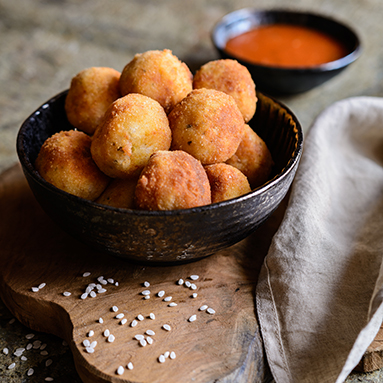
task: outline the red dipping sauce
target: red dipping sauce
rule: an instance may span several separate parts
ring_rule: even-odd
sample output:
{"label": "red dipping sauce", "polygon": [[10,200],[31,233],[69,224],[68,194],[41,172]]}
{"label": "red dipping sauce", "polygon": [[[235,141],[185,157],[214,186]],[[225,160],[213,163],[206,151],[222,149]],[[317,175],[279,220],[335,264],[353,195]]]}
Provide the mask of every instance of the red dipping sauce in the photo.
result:
{"label": "red dipping sauce", "polygon": [[226,52],[238,58],[257,64],[281,67],[290,67],[294,68],[315,66],[333,61],[339,59],[347,54],[346,48],[338,41],[332,37],[322,32],[302,26],[285,24],[274,24],[272,25],[262,26],[244,33],[227,41],[225,49]]}

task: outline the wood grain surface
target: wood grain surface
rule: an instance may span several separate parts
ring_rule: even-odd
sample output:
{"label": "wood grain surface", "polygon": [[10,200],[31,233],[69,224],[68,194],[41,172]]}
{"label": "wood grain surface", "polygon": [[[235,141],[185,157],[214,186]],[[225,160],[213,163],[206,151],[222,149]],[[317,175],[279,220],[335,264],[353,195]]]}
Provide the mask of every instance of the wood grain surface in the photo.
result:
{"label": "wood grain surface", "polygon": [[[18,164],[0,176],[0,296],[12,313],[24,324],[32,329],[54,334],[66,340],[70,345],[78,373],[84,382],[253,382],[264,382],[270,378],[265,358],[254,306],[254,292],[259,270],[273,234],[280,223],[283,212],[282,207],[255,233],[238,244],[201,261],[183,265],[158,267],[131,264],[121,259],[97,252],[68,236],[48,218],[35,201]],[[82,295],[91,283],[100,284],[106,291],[81,299]],[[144,335],[147,330],[154,330],[153,343],[142,346],[134,336],[138,334]],[[86,339],[97,342],[93,353],[88,353],[83,343]],[[168,351],[175,351],[176,359],[166,358],[164,363],[159,363],[159,357]],[[196,285],[196,290],[177,283],[180,278]],[[216,310],[214,314],[198,310],[203,304]],[[107,329],[116,338],[111,343],[104,334]],[[143,290],[150,290],[150,299],[144,299]],[[110,280],[104,285],[99,282],[99,276]],[[120,365],[125,369],[121,376],[116,373]],[[163,330],[163,324],[171,325],[171,331]],[[198,281],[191,280],[190,275],[199,275]],[[130,327],[134,318],[138,321],[136,327]],[[129,361],[135,366],[131,371],[127,367]],[[163,289],[166,294],[161,298],[157,295]],[[191,315],[196,315],[196,321],[189,322]],[[31,288],[46,284],[35,292]],[[150,287],[144,287],[144,281],[150,282]],[[164,301],[166,296],[172,296],[171,301]],[[140,314],[145,318],[141,321],[136,319]],[[155,313],[155,319],[150,319],[150,313]],[[199,295],[192,299],[194,291]],[[123,318],[115,318],[119,314],[123,314]],[[171,302],[178,304],[169,308]],[[68,297],[63,292],[71,292]],[[119,311],[113,311],[115,305]],[[128,319],[124,325],[122,319]],[[89,337],[91,330],[95,334]]]}

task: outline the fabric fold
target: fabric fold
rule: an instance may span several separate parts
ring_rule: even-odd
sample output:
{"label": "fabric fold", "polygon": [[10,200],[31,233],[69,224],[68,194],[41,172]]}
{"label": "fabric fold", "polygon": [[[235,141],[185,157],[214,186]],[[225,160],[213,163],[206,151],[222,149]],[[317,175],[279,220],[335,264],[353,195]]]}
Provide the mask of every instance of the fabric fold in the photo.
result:
{"label": "fabric fold", "polygon": [[256,294],[257,310],[267,357],[276,383],[342,382],[357,364],[379,329],[383,318],[383,272],[382,267],[383,245],[383,99],[370,97],[356,97],[337,102],[325,110],[314,122],[306,138],[301,162],[292,187],[290,199],[281,225],[274,237],[260,274]]}

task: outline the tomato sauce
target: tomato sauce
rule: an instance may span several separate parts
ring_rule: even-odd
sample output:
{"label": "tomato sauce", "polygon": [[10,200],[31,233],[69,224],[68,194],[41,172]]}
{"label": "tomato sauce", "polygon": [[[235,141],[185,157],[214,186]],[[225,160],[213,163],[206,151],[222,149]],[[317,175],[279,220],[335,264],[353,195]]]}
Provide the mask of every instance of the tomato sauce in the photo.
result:
{"label": "tomato sauce", "polygon": [[259,64],[284,67],[307,67],[314,66],[336,60],[347,54],[345,47],[338,41],[330,36],[322,32],[302,26],[285,24],[274,24],[257,28],[244,33],[227,41],[225,51],[232,55],[244,60]]}

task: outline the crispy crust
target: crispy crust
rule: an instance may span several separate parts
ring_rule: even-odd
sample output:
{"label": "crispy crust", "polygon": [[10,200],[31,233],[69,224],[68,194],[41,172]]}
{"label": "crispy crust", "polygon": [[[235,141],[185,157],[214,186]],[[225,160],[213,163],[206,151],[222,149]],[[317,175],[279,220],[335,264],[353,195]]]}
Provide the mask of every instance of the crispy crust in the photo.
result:
{"label": "crispy crust", "polygon": [[42,146],[35,163],[36,169],[44,179],[57,187],[67,192],[89,200],[95,200],[104,190],[109,183],[110,179],[98,169],[91,156],[90,151],[91,138],[83,132],[73,130],[71,131],[64,131],[55,134],[46,140]]}
{"label": "crispy crust", "polygon": [[264,141],[253,131],[249,125],[245,125],[243,138],[236,152],[226,163],[236,167],[246,175],[252,188],[255,188],[265,183],[270,176],[274,163],[271,154]]}
{"label": "crispy crust", "polygon": [[204,166],[209,180],[211,188],[211,195],[212,203],[220,202],[226,200],[238,197],[251,191],[249,183],[245,175],[240,171],[232,166],[222,163]]}
{"label": "crispy crust", "polygon": [[176,106],[169,115],[169,121],[173,137],[171,150],[182,150],[187,152],[199,160],[204,164],[210,164],[224,162],[232,156],[236,151],[242,139],[244,123],[242,116],[233,98],[225,93],[211,89],[199,89],[193,91]]}
{"label": "crispy crust", "polygon": [[157,50],[149,51],[140,54],[136,54],[132,61],[125,66],[122,72],[120,82],[120,89],[122,96],[131,93],[139,93],[152,98],[159,102],[163,107],[167,113],[192,90],[192,75],[186,64],[182,62],[167,49],[161,51]]}
{"label": "crispy crust", "polygon": [[171,133],[167,117],[161,105],[156,101],[146,96],[139,94],[131,93],[117,100],[110,106],[105,114],[104,118],[94,134],[91,147],[91,151],[93,158],[101,170],[106,174],[114,178],[125,178],[138,175],[145,165],[153,153],[159,150],[168,150],[171,143]]}
{"label": "crispy crust", "polygon": [[206,205],[211,203],[210,186],[206,173],[200,162],[185,152],[181,151],[160,151],[152,155],[147,165],[141,174],[136,189],[136,204],[138,208],[148,210],[169,210],[190,208],[198,206]]}
{"label": "crispy crust", "polygon": [[193,80],[193,89],[207,88],[219,90],[232,96],[236,102],[238,107],[242,114],[245,122],[249,122],[255,113],[257,100],[254,82],[247,68],[239,63],[235,60],[225,59],[220,60],[211,61],[202,66],[196,73]]}
{"label": "crispy crust", "polygon": [[65,108],[68,119],[71,124],[78,129],[83,131],[89,134],[93,134],[96,128],[101,121],[104,114],[110,104],[120,97],[119,85],[120,73],[114,69],[106,67],[91,67],[80,72],[71,80],[71,84],[68,93],[65,104]]}

